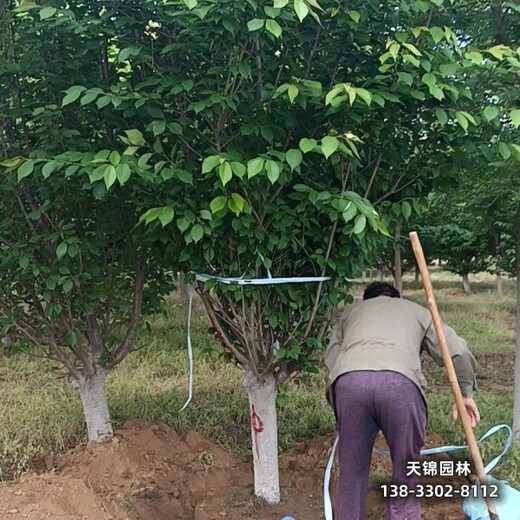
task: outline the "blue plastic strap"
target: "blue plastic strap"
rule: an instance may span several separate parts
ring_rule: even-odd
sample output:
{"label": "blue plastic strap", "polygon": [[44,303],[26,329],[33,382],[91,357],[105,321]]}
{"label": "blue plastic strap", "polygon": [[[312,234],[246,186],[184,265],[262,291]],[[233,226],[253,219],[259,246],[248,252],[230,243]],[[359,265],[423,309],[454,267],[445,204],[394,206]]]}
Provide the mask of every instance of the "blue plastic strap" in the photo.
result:
{"label": "blue plastic strap", "polygon": [[324,480],[323,492],[324,500],[324,508],[325,520],[333,520],[333,513],[332,504],[330,496],[330,483],[333,464],[335,455],[339,441],[339,436],[336,438],[332,448],[326,468]]}
{"label": "blue plastic strap", "polygon": [[209,280],[215,280],[221,283],[230,285],[234,284],[239,285],[272,285],[292,283],[311,283],[322,282],[330,280],[330,277],[281,277],[271,278],[273,277],[264,278],[248,279],[236,277],[223,277],[204,274],[197,274],[196,277],[197,281],[205,282]]}
{"label": "blue plastic strap", "polygon": [[180,413],[187,408],[192,399],[193,393],[193,354],[191,338],[191,325],[192,311],[194,291],[194,285],[190,284],[188,287],[188,294],[189,298],[188,309],[187,339],[187,346],[189,362],[189,387],[188,396],[187,400],[184,405],[179,411]]}
{"label": "blue plastic strap", "polygon": [[[333,463],[339,440],[339,436],[337,436],[333,445],[326,468],[324,479],[323,493],[324,499],[324,506],[325,520],[333,520],[333,516],[332,505],[330,495],[330,483]],[[511,446],[512,440],[512,430],[507,424],[500,424],[489,429],[476,443],[480,443],[501,430],[507,430],[508,434],[504,447],[501,453],[489,462],[485,467],[486,475],[491,472]],[[449,445],[421,450],[421,455],[430,455],[455,451],[465,449],[469,446],[466,445]],[[375,447],[373,452],[386,456],[390,455],[390,451],[381,450]]]}
{"label": "blue plastic strap", "polygon": [[[502,429],[508,430],[508,438],[507,438],[502,452],[488,463],[485,468],[486,474],[492,471],[497,464],[510,447],[512,442],[512,431],[509,426],[505,424],[497,425],[489,429],[476,443],[479,444]],[[431,455],[456,451],[468,448],[468,445],[448,445],[439,447],[421,450],[421,455]],[[377,448],[374,448],[374,452],[380,455],[389,456],[390,452],[386,450],[381,450]]]}

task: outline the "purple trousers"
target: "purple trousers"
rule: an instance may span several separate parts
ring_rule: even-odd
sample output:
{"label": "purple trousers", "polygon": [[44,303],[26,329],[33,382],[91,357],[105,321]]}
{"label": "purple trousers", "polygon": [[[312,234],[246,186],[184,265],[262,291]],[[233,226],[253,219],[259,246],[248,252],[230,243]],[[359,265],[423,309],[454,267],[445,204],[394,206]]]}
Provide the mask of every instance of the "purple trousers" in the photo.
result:
{"label": "purple trousers", "polygon": [[[368,481],[373,447],[378,432],[382,431],[391,452],[393,471],[391,483],[413,487],[418,483],[418,477],[413,473],[407,477],[407,466],[409,462],[419,461],[420,450],[423,445],[427,421],[426,406],[419,390],[414,383],[401,374],[390,371],[358,371],[345,374],[338,378],[334,386],[335,403],[339,433],[339,450],[340,472],[334,511],[334,520],[367,520],[367,503]],[[420,520],[420,500],[410,495],[406,498],[392,498],[388,500],[386,520]]]}

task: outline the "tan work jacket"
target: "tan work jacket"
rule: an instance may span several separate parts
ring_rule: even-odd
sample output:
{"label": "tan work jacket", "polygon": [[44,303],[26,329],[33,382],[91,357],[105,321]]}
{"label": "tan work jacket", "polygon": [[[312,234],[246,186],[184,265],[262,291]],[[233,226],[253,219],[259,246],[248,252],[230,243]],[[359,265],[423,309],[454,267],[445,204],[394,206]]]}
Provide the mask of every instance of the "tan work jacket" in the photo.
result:
{"label": "tan work jacket", "polygon": [[[333,385],[338,377],[348,372],[364,370],[387,370],[401,373],[417,385],[424,397],[426,381],[421,370],[420,353],[426,351],[440,367],[444,365],[429,311],[425,308],[409,300],[384,296],[379,296],[348,307],[336,324],[332,332],[330,342],[325,354],[325,364],[327,371],[327,395],[333,407]],[[452,328],[442,324],[463,396],[471,396],[476,389],[476,372],[477,364],[464,339],[458,336]]]}

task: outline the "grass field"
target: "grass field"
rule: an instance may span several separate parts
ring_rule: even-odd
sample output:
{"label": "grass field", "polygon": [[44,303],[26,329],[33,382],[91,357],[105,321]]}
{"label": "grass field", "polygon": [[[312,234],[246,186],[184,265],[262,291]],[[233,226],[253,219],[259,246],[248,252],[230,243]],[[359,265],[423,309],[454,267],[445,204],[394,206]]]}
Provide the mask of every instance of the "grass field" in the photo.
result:
{"label": "grass field", "polygon": [[[173,299],[164,312],[153,319],[151,332],[142,332],[138,339],[138,351],[130,355],[110,377],[108,387],[109,402],[115,427],[132,417],[164,422],[180,432],[195,429],[208,438],[228,446],[245,458],[250,454],[249,420],[246,394],[240,385],[240,370],[221,359],[215,340],[208,334],[206,317],[198,307],[192,326],[195,355],[195,399],[185,412],[179,413],[187,394],[187,357],[185,351],[186,309]],[[0,356],[0,479],[9,479],[21,474],[32,457],[50,450],[64,450],[84,440],[85,434],[79,398],[62,373],[49,363],[23,354],[8,358]],[[480,364],[480,389],[477,399],[483,420],[475,432],[479,436],[496,423],[512,423],[512,401],[514,350],[515,299],[513,282],[504,280],[504,297],[495,297],[493,279],[485,275],[473,279],[474,295],[464,295],[458,278],[441,271],[433,271],[433,277],[439,304],[444,320],[468,341]],[[281,451],[291,447],[295,442],[330,432],[334,427],[332,415],[324,398],[323,378],[322,374],[298,378],[279,392],[279,437]],[[447,441],[460,443],[463,439],[459,424],[452,421],[449,413],[451,402],[449,390],[444,381],[442,369],[426,362],[425,371],[429,384],[429,431],[441,434]],[[520,448],[513,447],[493,473],[520,486]],[[405,297],[424,303],[422,288],[405,277]],[[484,461],[488,460],[501,449],[503,439],[495,439],[482,446]],[[358,295],[362,286],[355,286]]]}

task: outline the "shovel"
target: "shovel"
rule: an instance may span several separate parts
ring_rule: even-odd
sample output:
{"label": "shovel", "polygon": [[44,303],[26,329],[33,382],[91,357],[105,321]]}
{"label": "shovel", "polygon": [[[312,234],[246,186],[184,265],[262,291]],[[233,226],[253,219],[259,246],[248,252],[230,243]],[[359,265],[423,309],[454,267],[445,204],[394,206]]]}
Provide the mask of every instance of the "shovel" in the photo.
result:
{"label": "shovel", "polygon": [[[461,421],[473,463],[475,468],[475,472],[482,485],[486,485],[487,478],[481,456],[471,424],[469,416],[464,405],[463,398],[454,367],[443,330],[440,316],[435,299],[431,282],[422,247],[417,232],[411,232],[410,237],[412,246],[422,278],[427,301],[432,317],[433,323],[438,340],[447,375]],[[491,520],[499,520],[498,514],[493,501],[486,492],[485,499],[489,514]]]}

